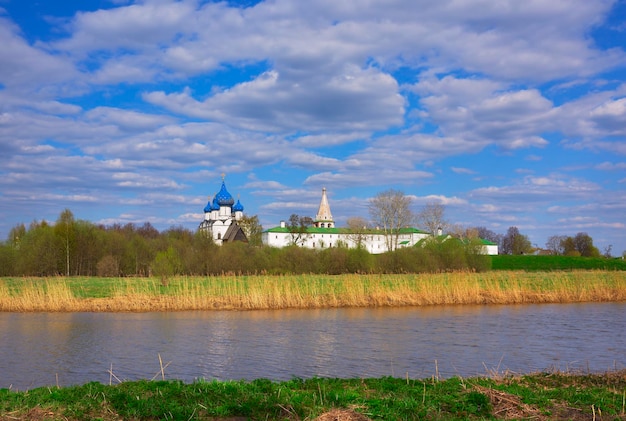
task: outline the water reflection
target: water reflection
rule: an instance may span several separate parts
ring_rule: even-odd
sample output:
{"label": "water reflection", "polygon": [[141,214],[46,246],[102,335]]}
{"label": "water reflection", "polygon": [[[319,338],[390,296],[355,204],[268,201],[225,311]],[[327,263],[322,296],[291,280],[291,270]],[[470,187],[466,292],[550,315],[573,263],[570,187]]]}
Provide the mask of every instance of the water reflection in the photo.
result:
{"label": "water reflection", "polygon": [[488,370],[523,372],[550,369],[604,371],[623,367],[626,362],[626,303],[603,304],[532,305],[516,306],[445,306],[417,308],[344,309],[229,312],[17,314],[0,312],[0,388],[12,387],[21,390],[44,385],[70,385],[91,381],[110,382],[110,368],[119,379],[160,378],[159,354],[166,366],[165,377],[192,381],[197,378],[234,379],[267,378],[281,380],[297,377],[327,376],[334,377],[376,377],[389,375],[422,378],[438,374],[443,377],[485,374]]}

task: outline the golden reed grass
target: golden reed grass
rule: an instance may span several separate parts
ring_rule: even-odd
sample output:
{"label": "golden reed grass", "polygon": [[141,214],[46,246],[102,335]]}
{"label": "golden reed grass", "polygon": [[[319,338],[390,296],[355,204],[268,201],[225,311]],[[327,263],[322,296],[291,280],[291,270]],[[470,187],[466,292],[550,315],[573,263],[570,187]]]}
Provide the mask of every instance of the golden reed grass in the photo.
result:
{"label": "golden reed grass", "polygon": [[22,312],[99,311],[112,312],[131,311],[236,310],[303,308],[411,306],[466,304],[497,304],[607,302],[626,301],[626,272],[610,271],[535,272],[507,271],[493,271],[484,273],[459,272],[435,274],[389,275],[343,275],[335,276],[313,275],[269,276],[176,277],[170,280],[166,286],[156,279],[136,278],[97,279],[100,284],[108,285],[95,294],[85,293],[93,279],[59,278],[0,280],[0,311]]}

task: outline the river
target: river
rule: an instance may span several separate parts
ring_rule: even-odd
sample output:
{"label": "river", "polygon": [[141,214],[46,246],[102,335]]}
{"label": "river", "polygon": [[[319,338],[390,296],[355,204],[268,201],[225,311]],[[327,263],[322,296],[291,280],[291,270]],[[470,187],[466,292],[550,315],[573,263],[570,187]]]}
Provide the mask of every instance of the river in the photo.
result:
{"label": "river", "polygon": [[138,379],[178,379],[189,382],[199,379],[229,380],[262,378],[285,380],[295,377],[340,377],[345,378],[390,376],[418,378],[484,375],[549,370],[600,372],[624,368],[626,364],[626,303],[587,303],[581,304],[506,305],[500,306],[444,306],[397,308],[324,309],[316,310],[166,312],[142,313],[0,313],[0,388],[23,390],[41,386],[65,386],[97,381],[105,384]]}

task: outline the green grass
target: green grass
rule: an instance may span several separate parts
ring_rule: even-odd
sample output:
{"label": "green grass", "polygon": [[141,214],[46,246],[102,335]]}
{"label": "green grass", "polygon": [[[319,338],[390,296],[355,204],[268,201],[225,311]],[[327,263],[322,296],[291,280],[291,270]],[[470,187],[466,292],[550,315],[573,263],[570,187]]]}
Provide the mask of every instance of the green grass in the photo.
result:
{"label": "green grass", "polygon": [[[511,419],[593,419],[597,414],[602,416],[598,419],[625,420],[626,371],[601,374],[579,375],[556,373],[541,373],[523,376],[485,378],[415,379],[402,378],[344,379],[321,378],[301,379],[279,382],[262,379],[251,381],[198,381],[190,384],[177,381],[139,381],[108,385],[95,383],[63,388],[39,388],[22,392],[0,389],[0,419],[28,419],[35,418],[79,420],[97,419],[108,420],[120,419],[145,420],[167,419],[200,420],[232,419],[271,420],[311,420],[331,411],[342,410],[353,415],[357,413],[373,420],[464,420],[497,419],[506,415]],[[336,417],[331,419],[357,419]]]}
{"label": "green grass", "polygon": [[585,257],[563,256],[552,256],[548,255],[544,256],[526,255],[496,255],[492,257],[492,270],[513,270],[536,271],[582,270],[618,270],[622,271],[626,270],[626,260],[619,258],[612,258],[608,259],[603,257],[597,258]]}

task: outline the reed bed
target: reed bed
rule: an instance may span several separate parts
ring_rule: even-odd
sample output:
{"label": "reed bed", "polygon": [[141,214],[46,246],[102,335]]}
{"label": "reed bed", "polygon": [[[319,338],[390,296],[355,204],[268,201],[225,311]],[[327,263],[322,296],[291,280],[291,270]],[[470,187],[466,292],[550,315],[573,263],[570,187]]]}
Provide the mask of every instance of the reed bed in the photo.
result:
{"label": "reed bed", "polygon": [[213,310],[241,310],[305,308],[412,306],[478,304],[518,304],[541,303],[606,302],[626,301],[626,272],[604,271],[540,272],[495,271],[483,273],[459,272],[432,274],[378,275],[341,275],[335,276],[313,275],[269,276],[175,277],[165,284],[154,278],[0,278],[0,311],[19,312],[62,312],[91,311],[95,312]]}

